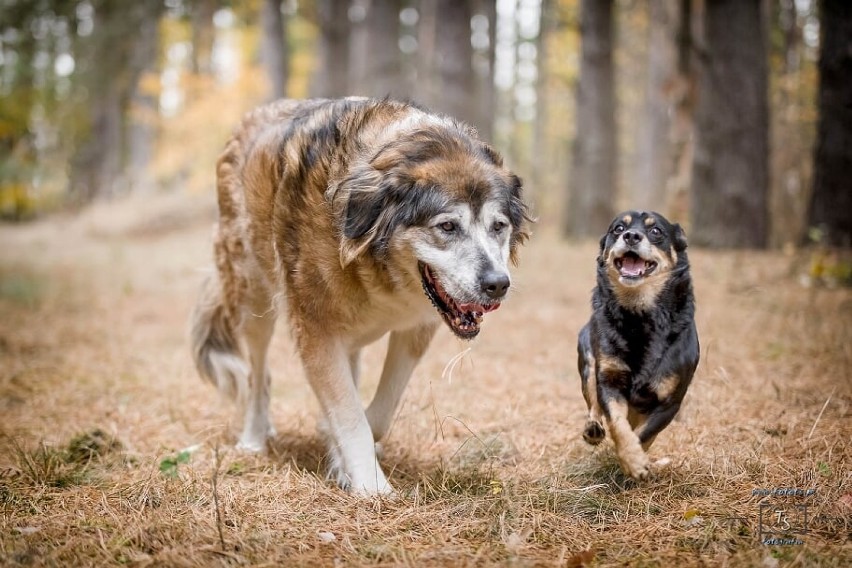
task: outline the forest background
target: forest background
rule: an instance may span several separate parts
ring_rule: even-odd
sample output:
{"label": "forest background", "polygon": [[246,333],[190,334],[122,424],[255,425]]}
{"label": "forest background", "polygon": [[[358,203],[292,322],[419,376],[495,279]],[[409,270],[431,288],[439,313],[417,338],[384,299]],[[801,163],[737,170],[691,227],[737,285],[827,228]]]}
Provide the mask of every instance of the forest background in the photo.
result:
{"label": "forest background", "polygon": [[[133,193],[172,191],[210,192],[214,159],[242,113],[272,98],[355,95],[404,97],[470,122],[503,153],[522,176],[541,222],[559,224],[567,236],[595,236],[619,208],[655,209],[684,223],[697,244],[740,247],[777,247],[815,241],[850,244],[850,191],[843,180],[848,164],[848,82],[849,8],[838,2],[824,1],[823,19],[829,23],[827,41],[822,41],[819,9],[813,0],[710,2],[695,0],[598,1],[558,0],[351,0],[281,1],[166,0],[128,3],[117,0],[19,0],[5,3],[0,18],[0,214],[7,219],[24,219],[57,209]],[[820,44],[828,73],[819,81]],[[825,132],[817,128],[821,107]]]}

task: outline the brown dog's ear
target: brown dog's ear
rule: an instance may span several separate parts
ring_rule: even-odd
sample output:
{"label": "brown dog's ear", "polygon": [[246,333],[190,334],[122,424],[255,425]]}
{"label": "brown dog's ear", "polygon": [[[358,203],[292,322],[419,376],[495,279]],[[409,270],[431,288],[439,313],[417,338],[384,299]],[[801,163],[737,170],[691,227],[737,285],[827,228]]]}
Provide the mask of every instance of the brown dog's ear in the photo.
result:
{"label": "brown dog's ear", "polygon": [[674,247],[677,252],[685,251],[688,245],[687,240],[685,233],[682,228],[679,224],[675,223],[673,226],[673,239]]}
{"label": "brown dog's ear", "polygon": [[509,199],[508,214],[513,231],[510,240],[510,260],[514,265],[518,265],[518,257],[517,248],[529,238],[530,234],[528,224],[534,221],[530,216],[528,207],[522,197],[522,180],[517,176],[512,173],[512,186]]}
{"label": "brown dog's ear", "polygon": [[342,217],[339,221],[341,234],[340,253],[340,261],[343,268],[369,248],[376,235],[375,227],[383,208],[384,194],[381,187],[381,174],[370,166],[366,165],[352,169],[350,176],[343,180],[335,190],[335,194],[341,193],[345,203],[341,210],[338,214]]}
{"label": "brown dog's ear", "polygon": [[481,145],[481,149],[490,162],[499,167],[503,167],[503,159],[501,155],[491,146],[483,142]]}

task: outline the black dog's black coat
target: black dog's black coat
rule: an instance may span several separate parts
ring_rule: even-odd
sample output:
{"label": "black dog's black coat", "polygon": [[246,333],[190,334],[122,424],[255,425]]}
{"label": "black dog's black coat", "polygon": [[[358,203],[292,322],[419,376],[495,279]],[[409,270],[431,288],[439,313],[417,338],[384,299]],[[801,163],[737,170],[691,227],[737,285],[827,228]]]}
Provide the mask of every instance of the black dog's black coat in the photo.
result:
{"label": "black dog's black coat", "polygon": [[684,235],[680,225],[669,223],[661,214],[632,211],[617,216],[600,242],[596,287],[593,293],[591,319],[580,331],[578,341],[578,363],[584,394],[590,412],[583,439],[592,444],[598,444],[605,435],[601,419],[605,418],[622,467],[628,475],[637,478],[647,476],[649,464],[645,452],[659,432],[667,426],[677,413],[699,361],[699,342],[694,320],[694,298]]}

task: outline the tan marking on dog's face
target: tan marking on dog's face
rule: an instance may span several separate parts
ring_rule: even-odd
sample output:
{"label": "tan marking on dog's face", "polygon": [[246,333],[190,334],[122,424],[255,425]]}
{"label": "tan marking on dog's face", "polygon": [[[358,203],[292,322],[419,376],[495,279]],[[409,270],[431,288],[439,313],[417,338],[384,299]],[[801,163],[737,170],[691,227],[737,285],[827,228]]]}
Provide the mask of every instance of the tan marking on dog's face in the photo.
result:
{"label": "tan marking on dog's face", "polygon": [[676,256],[673,258],[670,251],[663,251],[651,244],[648,238],[643,238],[638,247],[631,249],[647,261],[657,262],[656,268],[652,274],[637,280],[631,280],[623,278],[614,262],[630,249],[621,236],[606,253],[605,260],[607,274],[617,299],[622,306],[635,311],[644,311],[652,307],[669,278],[671,270],[675,264]]}
{"label": "tan marking on dog's face", "polygon": [[623,471],[628,475],[636,479],[643,479],[648,475],[650,463],[647,455],[643,449],[638,436],[634,432],[628,419],[628,404],[623,400],[613,400],[608,403],[609,409],[608,430],[611,435],[616,448],[616,452]]}
{"label": "tan marking on dog's face", "polygon": [[632,216],[629,214],[627,214],[622,217],[622,221],[625,225],[629,226],[632,222]]}
{"label": "tan marking on dog's face", "polygon": [[645,218],[644,222],[645,228],[649,228],[656,224],[657,221],[655,217],[651,216],[649,216]]}

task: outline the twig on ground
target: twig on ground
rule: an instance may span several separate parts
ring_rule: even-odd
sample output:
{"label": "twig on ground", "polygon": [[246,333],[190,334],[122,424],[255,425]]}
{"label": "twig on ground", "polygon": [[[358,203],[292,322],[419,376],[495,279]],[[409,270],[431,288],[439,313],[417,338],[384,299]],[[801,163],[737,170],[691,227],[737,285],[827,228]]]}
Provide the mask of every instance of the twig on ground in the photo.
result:
{"label": "twig on ground", "polygon": [[226,551],[226,545],[223,534],[222,524],[218,494],[218,475],[220,467],[220,459],[218,441],[214,447],[214,457],[215,461],[214,470],[212,477],[212,486],[216,523],[221,550],[224,552]]}
{"label": "twig on ground", "polygon": [[824,412],[832,397],[836,390],[836,386],[829,395],[827,399],[821,409],[808,436],[807,439],[811,438]]}

